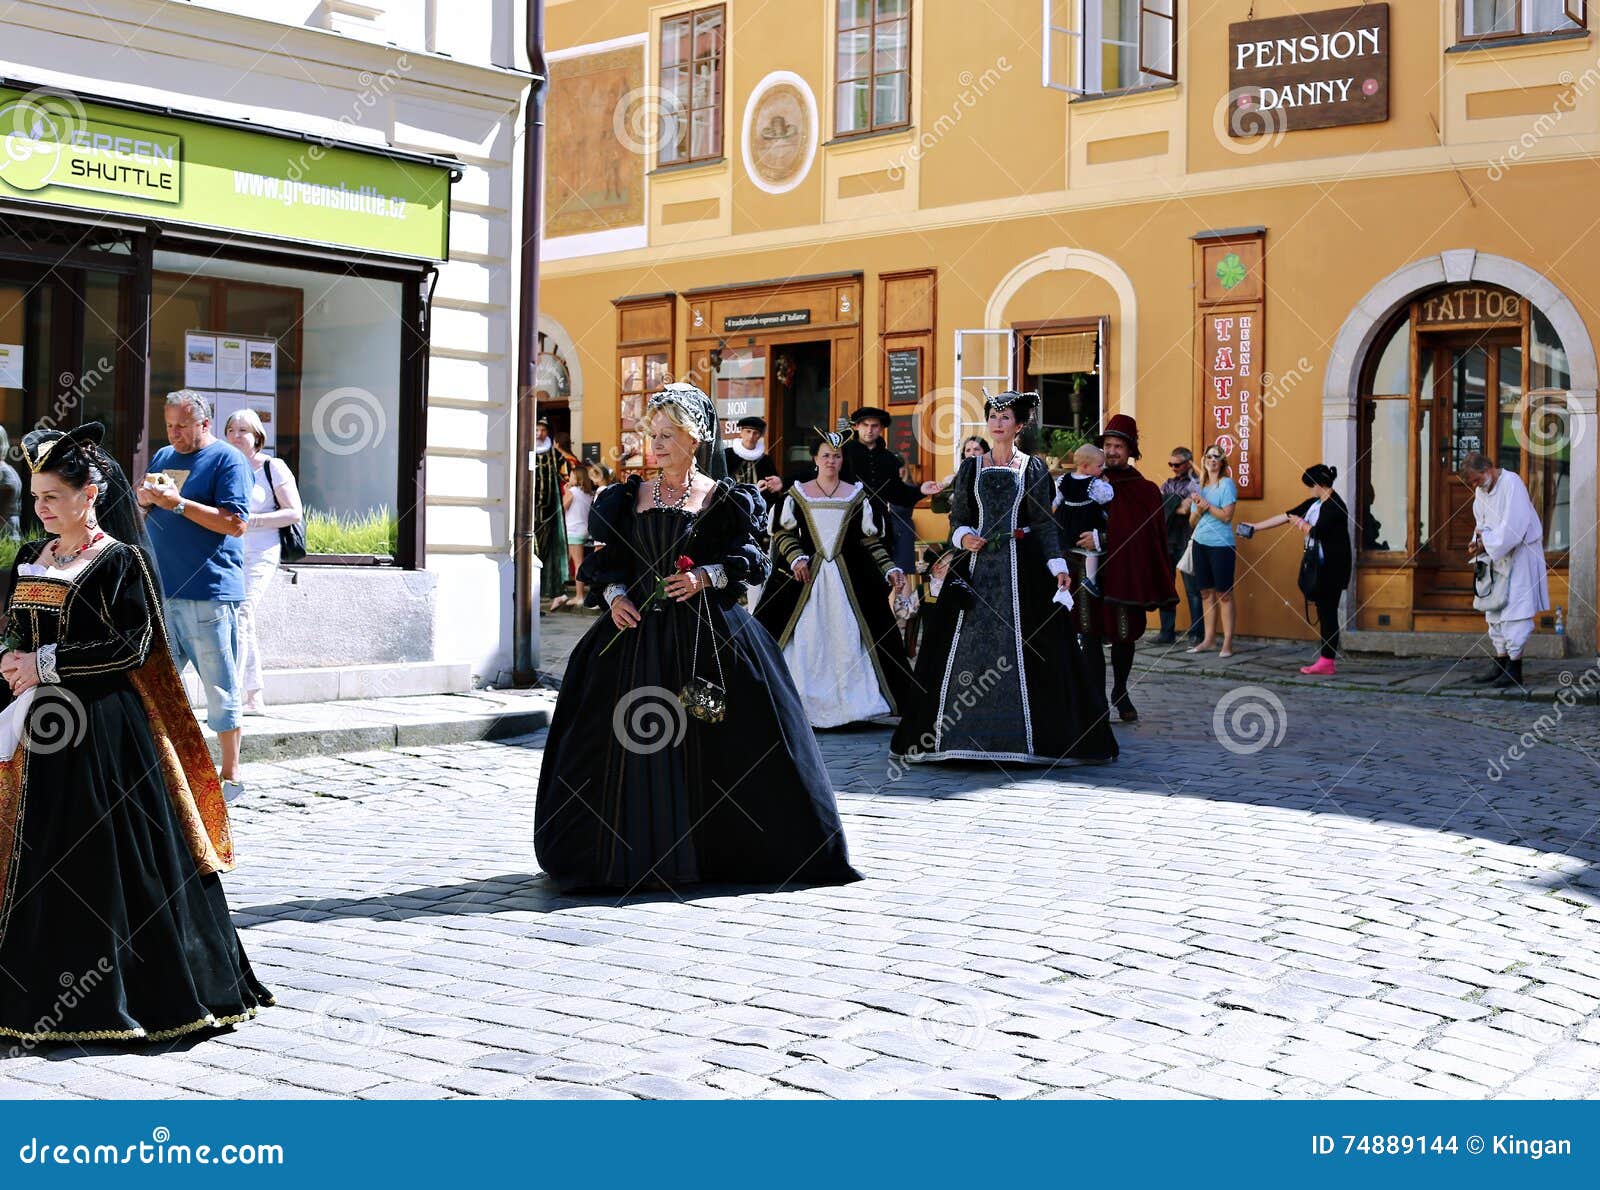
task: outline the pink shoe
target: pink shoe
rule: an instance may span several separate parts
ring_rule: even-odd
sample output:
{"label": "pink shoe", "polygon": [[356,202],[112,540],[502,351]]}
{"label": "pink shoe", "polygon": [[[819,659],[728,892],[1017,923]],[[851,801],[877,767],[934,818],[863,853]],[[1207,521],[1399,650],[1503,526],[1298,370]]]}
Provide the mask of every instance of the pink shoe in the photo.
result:
{"label": "pink shoe", "polygon": [[1320,657],[1312,665],[1301,667],[1300,671],[1303,675],[1324,676],[1330,676],[1336,674],[1336,665],[1332,658]]}

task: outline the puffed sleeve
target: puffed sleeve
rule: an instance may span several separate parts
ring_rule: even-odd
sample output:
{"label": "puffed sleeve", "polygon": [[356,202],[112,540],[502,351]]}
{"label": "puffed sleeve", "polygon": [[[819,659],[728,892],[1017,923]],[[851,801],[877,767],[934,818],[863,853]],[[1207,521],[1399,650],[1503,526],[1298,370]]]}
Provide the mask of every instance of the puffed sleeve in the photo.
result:
{"label": "puffed sleeve", "polygon": [[717,539],[707,546],[718,556],[695,560],[722,567],[729,583],[760,584],[765,582],[770,572],[770,562],[765,552],[757,542],[760,517],[765,509],[765,503],[758,489],[752,485],[736,484],[724,480],[718,499],[723,506]]}
{"label": "puffed sleeve", "polygon": [[40,680],[46,682],[132,670],[141,667],[149,655],[155,626],[142,563],[134,547],[120,544],[96,565],[63,609],[63,634],[57,644],[40,646],[38,664]]}
{"label": "puffed sleeve", "polygon": [[950,522],[952,529],[951,544],[960,549],[962,538],[968,533],[978,533],[979,512],[975,497],[975,484],[978,462],[977,458],[969,457],[963,459],[950,490],[951,503]]}
{"label": "puffed sleeve", "polygon": [[605,589],[614,584],[630,585],[636,576],[634,552],[627,544],[639,483],[636,476],[623,483],[609,485],[596,496],[590,512],[590,532],[593,539],[604,544],[597,547],[581,562],[577,578],[588,586],[584,603],[593,609],[605,607]]}
{"label": "puffed sleeve", "polygon": [[777,520],[777,530],[772,534],[773,549],[791,570],[797,562],[810,556],[811,548],[796,510],[794,497],[791,493],[783,498],[782,511]]}
{"label": "puffed sleeve", "polygon": [[1025,479],[1025,491],[1019,518],[1033,535],[1042,555],[1053,573],[1058,573],[1065,568],[1057,525],[1052,513],[1053,486],[1046,465],[1037,457],[1029,458]]}

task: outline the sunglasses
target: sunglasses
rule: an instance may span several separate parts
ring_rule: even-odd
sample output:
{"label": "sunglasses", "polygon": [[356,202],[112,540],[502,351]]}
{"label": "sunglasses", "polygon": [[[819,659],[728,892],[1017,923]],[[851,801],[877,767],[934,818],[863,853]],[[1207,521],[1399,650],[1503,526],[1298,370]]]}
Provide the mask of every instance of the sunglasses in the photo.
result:
{"label": "sunglasses", "polygon": [[1173,469],[1179,469],[1187,465],[1187,462],[1169,462],[1169,467]]}
{"label": "sunglasses", "polygon": [[1224,455],[1217,453],[1208,453],[1205,457],[1206,459],[1214,461],[1220,461],[1224,459]]}

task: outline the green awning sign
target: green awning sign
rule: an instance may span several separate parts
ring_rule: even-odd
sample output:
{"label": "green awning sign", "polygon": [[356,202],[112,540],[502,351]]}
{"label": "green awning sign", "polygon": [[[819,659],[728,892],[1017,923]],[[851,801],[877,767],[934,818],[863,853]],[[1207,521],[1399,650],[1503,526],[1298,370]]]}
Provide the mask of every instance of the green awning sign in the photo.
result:
{"label": "green awning sign", "polygon": [[22,92],[0,88],[0,196],[256,235],[428,259],[446,258],[451,171],[446,167],[239,128],[107,107],[55,92]]}

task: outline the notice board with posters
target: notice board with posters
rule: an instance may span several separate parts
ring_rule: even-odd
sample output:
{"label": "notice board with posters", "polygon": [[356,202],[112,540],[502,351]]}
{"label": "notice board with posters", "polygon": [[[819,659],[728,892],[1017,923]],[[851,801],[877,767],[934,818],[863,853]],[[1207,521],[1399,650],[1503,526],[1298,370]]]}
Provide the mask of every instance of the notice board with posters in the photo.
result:
{"label": "notice board with posters", "polygon": [[1196,292],[1196,367],[1200,423],[1196,437],[1196,454],[1216,443],[1228,459],[1240,499],[1261,499],[1264,494],[1264,298],[1264,229],[1247,229],[1229,232],[1204,232],[1195,236]]}

